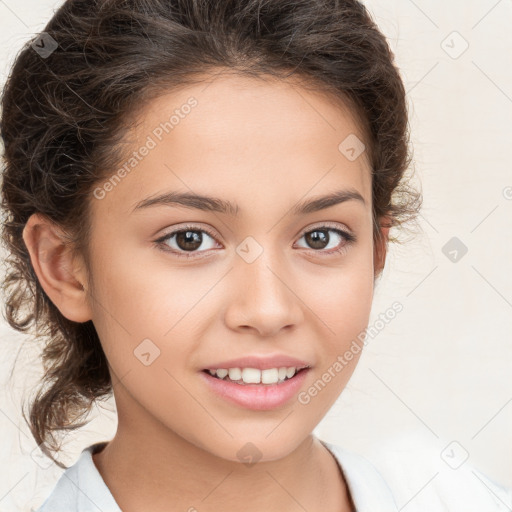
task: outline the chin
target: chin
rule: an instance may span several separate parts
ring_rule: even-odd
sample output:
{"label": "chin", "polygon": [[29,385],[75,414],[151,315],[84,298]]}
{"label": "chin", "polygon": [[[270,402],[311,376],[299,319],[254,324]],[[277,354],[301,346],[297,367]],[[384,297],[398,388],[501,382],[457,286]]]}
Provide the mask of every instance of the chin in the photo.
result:
{"label": "chin", "polygon": [[[271,434],[272,429],[266,430],[260,434],[254,432],[254,428],[248,436],[230,438],[222,441],[216,442],[210,446],[204,446],[202,447],[217,457],[230,461],[242,463],[249,466],[258,462],[268,462],[278,460],[287,456],[299,447],[312,433],[300,433],[296,431],[295,435],[291,435],[290,428],[281,430],[278,426]],[[211,443],[212,439],[208,441]]]}

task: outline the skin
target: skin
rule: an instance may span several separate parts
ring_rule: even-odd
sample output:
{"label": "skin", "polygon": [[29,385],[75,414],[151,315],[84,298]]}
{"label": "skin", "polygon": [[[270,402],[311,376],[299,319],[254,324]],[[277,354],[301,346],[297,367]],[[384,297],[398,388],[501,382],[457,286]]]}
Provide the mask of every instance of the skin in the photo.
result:
{"label": "skin", "polygon": [[[351,133],[364,138],[349,110],[316,93],[288,81],[259,80],[226,74],[152,100],[127,138],[131,152],[141,146],[155,127],[193,96],[199,104],[102,199],[92,198],[91,268],[62,247],[62,232],[38,213],[29,218],[23,234],[35,271],[48,296],[68,319],[78,322],[93,320],[111,369],[118,416],[118,432],[103,451],[94,455],[93,460],[123,512],[147,510],[252,511],[352,511],[347,485],[331,453],[311,434],[345,387],[357,364],[360,352],[306,405],[294,398],[284,406],[270,411],[251,411],[229,403],[208,390],[199,372],[215,361],[251,354],[285,353],[309,361],[312,367],[301,389],[306,391],[336,360],[368,325],[376,276],[384,265],[386,246],[373,244],[371,175],[365,153],[351,162],[337,147]],[[239,217],[163,204],[129,213],[140,200],[170,190],[205,194],[238,203]],[[214,239],[202,231],[203,243],[194,251],[207,257],[180,258],[154,244],[156,239],[187,223],[214,231]],[[358,190],[366,204],[353,199],[314,213],[296,217],[289,211],[297,202],[349,187]],[[346,243],[331,230],[328,248],[313,247],[303,235],[326,224],[355,234],[357,239],[338,254],[325,253]],[[236,253],[237,246],[249,235],[264,249],[261,255],[250,265]],[[147,337],[160,349],[160,355],[147,367],[134,354],[134,350]],[[261,451],[261,459],[251,467],[241,463],[236,453],[249,441]],[[160,244],[189,255],[174,238]]]}

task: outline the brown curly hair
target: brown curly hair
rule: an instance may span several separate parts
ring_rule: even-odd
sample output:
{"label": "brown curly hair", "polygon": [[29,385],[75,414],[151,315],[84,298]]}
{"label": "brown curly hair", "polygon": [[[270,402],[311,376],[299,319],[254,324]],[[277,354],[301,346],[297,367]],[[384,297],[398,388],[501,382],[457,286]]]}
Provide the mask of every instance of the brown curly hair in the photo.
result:
{"label": "brown curly hair", "polygon": [[[43,291],[34,270],[21,232],[30,216],[38,211],[64,230],[68,244],[88,262],[91,192],[123,159],[123,136],[146,104],[160,94],[201,80],[206,74],[225,69],[255,77],[300,78],[303,84],[349,105],[363,130],[372,174],[374,241],[382,240],[378,222],[387,215],[389,227],[401,226],[417,217],[423,196],[404,178],[412,161],[409,136],[406,94],[393,53],[363,3],[352,0],[67,0],[55,13],[41,34],[26,43],[17,56],[2,94],[0,132],[5,147],[2,175],[2,207],[6,216],[1,239],[7,251],[7,272],[2,281],[5,306],[4,316],[12,328],[31,335],[42,344],[43,380],[25,418],[39,447],[61,467],[66,468],[50,454],[59,450],[56,434],[82,427],[88,422],[79,422],[90,410],[95,401],[112,395],[112,384],[107,362],[92,320],[80,323],[66,319]],[[55,47],[49,55],[36,51],[38,47],[51,48]]]}

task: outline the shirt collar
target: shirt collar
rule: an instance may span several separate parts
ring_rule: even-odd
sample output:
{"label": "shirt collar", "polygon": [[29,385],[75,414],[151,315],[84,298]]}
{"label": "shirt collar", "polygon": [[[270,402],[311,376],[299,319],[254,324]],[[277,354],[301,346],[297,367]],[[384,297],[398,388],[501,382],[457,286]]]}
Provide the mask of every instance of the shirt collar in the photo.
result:
{"label": "shirt collar", "polygon": [[370,462],[360,455],[343,449],[338,446],[325,441],[319,440],[334,456],[343,475],[346,482],[357,512],[373,512],[377,510],[380,512],[399,512],[392,493],[389,487],[384,479]]}

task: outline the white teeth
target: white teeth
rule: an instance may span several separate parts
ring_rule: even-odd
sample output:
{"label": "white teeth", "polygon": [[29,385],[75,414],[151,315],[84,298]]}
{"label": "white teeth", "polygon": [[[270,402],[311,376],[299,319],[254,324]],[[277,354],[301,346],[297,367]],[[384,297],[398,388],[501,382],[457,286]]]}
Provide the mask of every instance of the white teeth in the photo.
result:
{"label": "white teeth", "polygon": [[226,369],[217,369],[216,372],[217,376],[222,379],[227,375],[228,375],[228,370]]}
{"label": "white teeth", "polygon": [[242,379],[244,383],[251,384],[249,383],[259,384],[261,381],[261,370],[253,368],[244,368],[242,371]]}
{"label": "white teeth", "polygon": [[240,380],[242,377],[242,372],[240,368],[230,368],[228,372],[229,378],[234,381]]}
{"label": "white teeth", "polygon": [[[208,371],[212,376],[216,376],[221,379],[229,380],[242,384],[274,384],[282,382],[286,379],[292,378],[298,371],[295,367],[281,367],[262,370],[251,368],[233,368],[225,369],[223,368],[214,370],[210,369]],[[228,379],[224,378],[228,376]]]}
{"label": "white teeth", "polygon": [[278,382],[278,371],[277,367],[272,369],[268,369],[262,370],[261,375],[261,382],[264,384],[273,384]]}
{"label": "white teeth", "polygon": [[286,372],[286,376],[289,378],[293,377],[295,375],[296,371],[295,367],[288,367]]}

